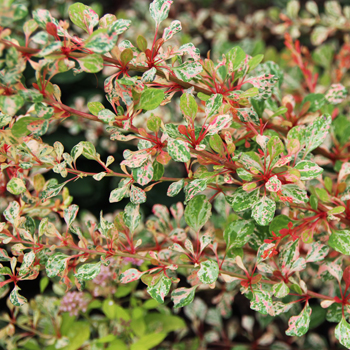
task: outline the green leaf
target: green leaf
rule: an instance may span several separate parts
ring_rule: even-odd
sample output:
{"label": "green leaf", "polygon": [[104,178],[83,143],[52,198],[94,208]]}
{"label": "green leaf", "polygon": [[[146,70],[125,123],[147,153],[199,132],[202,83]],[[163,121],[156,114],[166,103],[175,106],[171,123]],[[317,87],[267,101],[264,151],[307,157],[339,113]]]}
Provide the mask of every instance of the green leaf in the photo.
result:
{"label": "green leaf", "polygon": [[132,203],[128,203],[125,208],[124,211],[124,217],[123,215],[125,225],[129,228],[131,232],[134,232],[139,225],[141,220],[141,216],[139,212],[139,205],[134,204]]}
{"label": "green leaf", "polygon": [[153,163],[153,181],[159,181],[163,175],[164,173],[164,165],[155,160]]}
{"label": "green leaf", "polygon": [[239,46],[235,46],[225,55],[226,57],[226,65],[229,73],[231,73],[237,70],[245,59],[246,58],[246,54]]}
{"label": "green leaf", "polygon": [[264,57],[263,53],[255,56],[248,61],[248,67],[249,65],[248,73],[250,72],[258,66],[263,59]]}
{"label": "green leaf", "polygon": [[6,187],[7,191],[15,195],[18,195],[26,191],[26,187],[24,182],[23,180],[19,178],[14,177],[7,183]]}
{"label": "green leaf", "polygon": [[148,119],[147,122],[147,128],[152,131],[157,133],[158,132],[162,122],[161,118],[152,114]]}
{"label": "green leaf", "polygon": [[73,275],[80,281],[85,281],[92,280],[100,273],[101,267],[101,262],[96,262],[98,263],[88,263],[81,266],[79,268],[75,274]]}
{"label": "green leaf", "polygon": [[274,216],[276,208],[276,202],[271,199],[265,196],[258,201],[254,204],[252,212],[252,216],[259,225],[264,226],[268,225],[272,220]]}
{"label": "green leaf", "polygon": [[164,303],[164,298],[169,292],[172,283],[171,279],[167,277],[163,274],[162,276],[154,285],[150,284],[147,289],[147,291],[153,299],[154,299],[159,303]]}
{"label": "green leaf", "polygon": [[219,267],[216,261],[212,260],[206,260],[200,264],[200,268],[198,272],[198,277],[201,282],[206,284],[210,284],[214,283],[217,279],[219,274]]}
{"label": "green leaf", "polygon": [[255,226],[253,220],[246,220],[240,219],[232,222],[227,226],[226,226],[223,234],[226,244],[226,252],[232,248],[240,248],[244,246],[248,241],[251,235],[254,231]]}
{"label": "green leaf", "polygon": [[142,336],[138,341],[130,345],[130,350],[148,350],[153,349],[163,341],[167,335],[167,334],[162,332],[160,333],[152,333]]}
{"label": "green leaf", "polygon": [[78,2],[69,6],[68,13],[71,20],[75,25],[89,33],[93,30],[93,29],[98,23],[99,18],[95,11],[93,11],[90,7]]}
{"label": "green leaf", "polygon": [[186,162],[190,160],[191,156],[188,144],[185,142],[180,140],[176,140],[169,137],[168,142],[167,149],[169,154],[174,161],[179,162]]}
{"label": "green leaf", "polygon": [[169,12],[172,1],[164,0],[154,0],[150,5],[149,9],[151,17],[153,18],[156,24],[156,27],[164,20],[168,17]]}
{"label": "green leaf", "polygon": [[328,245],[337,251],[345,255],[350,255],[350,230],[339,230],[333,232],[328,241]]}
{"label": "green leaf", "polygon": [[145,36],[139,35],[137,38],[136,42],[137,44],[137,48],[138,46],[139,50],[143,52],[146,51],[147,47],[147,40],[143,37]]}
{"label": "green leaf", "polygon": [[194,298],[197,286],[195,286],[191,288],[183,288],[185,287],[175,289],[171,294],[171,298],[174,304],[174,308],[184,307],[192,302]]}
{"label": "green leaf", "polygon": [[153,88],[144,89],[141,95],[140,100],[137,106],[136,107],[137,109],[152,110],[158,107],[163,101],[165,96],[163,91],[159,89]]}
{"label": "green leaf", "polygon": [[310,94],[309,94],[304,98],[302,102],[302,107],[306,102],[310,102],[310,106],[307,111],[314,112],[322,108],[326,101],[325,96],[324,94],[316,93],[312,93]]}
{"label": "green leaf", "polygon": [[84,57],[77,59],[79,63],[82,70],[89,73],[96,73],[102,70],[104,66],[103,65],[103,59],[101,55],[97,54],[89,54]]}
{"label": "green leaf", "polygon": [[270,157],[271,160],[280,155],[284,150],[284,146],[282,142],[278,136],[272,136],[268,142],[267,144],[267,148],[269,152]]}
{"label": "green leaf", "polygon": [[183,114],[193,120],[197,117],[196,116],[198,110],[198,106],[194,98],[191,94],[185,93],[181,95],[180,102],[180,108]]}
{"label": "green leaf", "polygon": [[211,211],[212,207],[209,201],[207,200],[205,195],[198,195],[191,199],[186,207],[184,216],[187,224],[197,233],[206,223],[211,215]]}
{"label": "green leaf", "polygon": [[335,331],[335,336],[338,341],[344,346],[349,349],[350,347],[350,325],[346,320],[343,316],[339,324],[336,326]]}
{"label": "green leaf", "polygon": [[15,286],[11,293],[10,294],[9,299],[11,303],[15,306],[21,306],[27,303],[27,299],[19,294],[18,291],[21,290],[18,286]]}
{"label": "green leaf", "polygon": [[244,191],[242,187],[240,187],[235,191],[233,195],[229,196],[225,196],[226,201],[230,204],[234,211],[238,212],[249,209],[250,208],[256,203],[259,197],[259,189],[254,190],[250,192],[248,192]]}
{"label": "green leaf", "polygon": [[286,334],[290,336],[296,336],[300,337],[305,334],[306,334],[309,328],[310,320],[310,318],[312,310],[310,306],[306,303],[302,311],[298,316],[294,316],[290,318],[288,323],[289,327],[286,331]]}
{"label": "green leaf", "polygon": [[274,217],[269,226],[269,230],[271,234],[273,232],[277,235],[279,235],[279,231],[282,229],[287,229],[288,227],[288,223],[293,221],[287,216],[281,214]]}
{"label": "green leaf", "polygon": [[60,349],[63,350],[76,350],[80,349],[83,344],[90,338],[90,328],[88,323],[87,322],[79,321],[75,321],[69,328],[67,332],[67,336],[69,340],[68,345]]}
{"label": "green leaf", "polygon": [[223,156],[225,153],[224,143],[223,142],[221,138],[218,134],[213,134],[215,135],[210,136],[209,143],[211,148],[216,152]]}
{"label": "green leaf", "polygon": [[294,168],[298,170],[299,171],[301,176],[300,179],[303,180],[309,180],[315,178],[321,174],[322,174],[323,170],[323,169],[313,162],[305,160],[301,160],[303,161],[298,162]]}

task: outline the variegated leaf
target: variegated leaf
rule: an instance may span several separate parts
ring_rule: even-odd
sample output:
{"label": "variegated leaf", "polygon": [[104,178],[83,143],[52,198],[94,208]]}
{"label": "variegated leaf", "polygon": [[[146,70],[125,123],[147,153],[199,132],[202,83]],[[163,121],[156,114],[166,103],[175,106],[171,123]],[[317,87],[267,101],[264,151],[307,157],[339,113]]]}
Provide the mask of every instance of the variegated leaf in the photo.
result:
{"label": "variegated leaf", "polygon": [[194,298],[197,286],[195,286],[191,288],[183,288],[185,287],[175,289],[171,294],[171,298],[174,304],[174,308],[184,307],[192,302]]}
{"label": "variegated leaf", "polygon": [[274,216],[276,208],[276,202],[265,196],[258,201],[254,204],[252,211],[252,216],[259,225],[264,226],[268,225],[272,220]]}
{"label": "variegated leaf", "polygon": [[101,268],[101,262],[96,262],[98,263],[90,263],[82,265],[77,271],[76,275],[75,273],[74,275],[78,280],[82,281],[86,281],[94,279],[100,272]]}
{"label": "variegated leaf", "polygon": [[315,178],[321,174],[322,174],[323,170],[322,168],[315,163],[310,161],[305,160],[301,160],[303,161],[298,162],[294,168],[298,170],[299,171],[301,176],[300,179],[303,180],[309,180]]}
{"label": "variegated leaf", "polygon": [[217,279],[219,274],[219,267],[216,261],[212,260],[206,260],[200,264],[200,268],[198,272],[198,277],[201,282],[206,284],[210,284],[214,283]]}
{"label": "variegated leaf", "polygon": [[27,299],[19,294],[18,291],[21,290],[18,286],[15,286],[11,293],[10,294],[9,299],[11,303],[15,306],[21,306],[27,303]]}
{"label": "variegated leaf", "polygon": [[250,192],[248,192],[244,191],[242,187],[240,187],[235,191],[233,195],[228,196],[227,194],[225,197],[226,201],[230,204],[234,211],[238,212],[249,209],[250,208],[258,201],[259,195],[259,189],[254,190]]}
{"label": "variegated leaf", "polygon": [[305,259],[307,263],[308,262],[316,262],[324,260],[327,255],[329,251],[329,248],[325,245],[319,242],[312,242],[309,250]]}
{"label": "variegated leaf", "polygon": [[122,283],[129,283],[137,280],[141,278],[141,276],[146,272],[141,272],[138,270],[134,268],[131,268],[123,272],[119,275],[119,281]]}
{"label": "variegated leaf", "polygon": [[163,35],[162,37],[164,41],[166,41],[170,40],[173,36],[174,35],[182,30],[181,23],[180,21],[176,20],[171,22],[170,26],[164,29]]}
{"label": "variegated leaf", "polygon": [[223,95],[219,94],[214,94],[206,101],[205,112],[206,115],[208,119],[218,113],[218,111],[222,104],[223,99]]}
{"label": "variegated leaf", "polygon": [[183,141],[170,138],[169,137],[167,147],[169,155],[171,156],[171,158],[177,162],[187,162],[191,157],[189,147],[187,143]]}
{"label": "variegated leaf", "polygon": [[130,194],[130,199],[132,203],[137,204],[141,204],[146,202],[146,194],[144,190],[136,186],[132,185],[131,187]]}
{"label": "variegated leaf", "polygon": [[171,279],[164,275],[163,274],[160,279],[159,279],[153,286],[152,283],[148,285],[147,291],[153,299],[154,299],[159,303],[164,303],[164,298],[169,292],[172,283]]}
{"label": "variegated leaf", "polygon": [[296,204],[300,204],[307,203],[309,200],[308,196],[306,191],[300,188],[296,185],[291,184],[287,184],[282,186],[282,194],[289,199],[294,203]]}
{"label": "variegated leaf", "polygon": [[146,162],[142,164],[142,166],[133,169],[132,171],[133,177],[136,182],[142,186],[144,186],[148,184],[153,179],[153,175],[154,171],[152,162],[151,160],[147,160]]}
{"label": "variegated leaf", "polygon": [[350,347],[350,325],[346,320],[343,316],[339,324],[336,326],[335,331],[335,336],[338,341],[344,346],[349,349]]}
{"label": "variegated leaf", "polygon": [[173,72],[174,72],[177,78],[185,82],[189,82],[194,78],[201,73],[203,69],[201,63],[197,62],[186,61],[186,62],[178,66],[173,68]]}
{"label": "variegated leaf", "polygon": [[169,187],[167,193],[168,196],[173,197],[177,195],[181,190],[184,186],[185,182],[184,183],[184,179],[182,179],[176,182],[173,182]]}
{"label": "variegated leaf", "polygon": [[139,205],[134,204],[132,203],[128,203],[124,209],[124,217],[123,215],[125,225],[129,228],[132,233],[134,232],[139,225],[141,220],[141,215],[139,212]]}
{"label": "variegated leaf", "polygon": [[169,0],[154,0],[150,5],[149,9],[150,11],[151,16],[154,20],[156,22],[156,26],[157,26],[164,20],[168,17],[168,12],[169,14],[170,7],[173,1]]}
{"label": "variegated leaf", "polygon": [[312,310],[310,306],[309,307],[308,302],[307,302],[302,311],[298,316],[294,316],[290,318],[288,323],[289,327],[286,331],[286,334],[290,336],[296,336],[300,337],[305,334],[308,331],[310,322],[310,318]]}

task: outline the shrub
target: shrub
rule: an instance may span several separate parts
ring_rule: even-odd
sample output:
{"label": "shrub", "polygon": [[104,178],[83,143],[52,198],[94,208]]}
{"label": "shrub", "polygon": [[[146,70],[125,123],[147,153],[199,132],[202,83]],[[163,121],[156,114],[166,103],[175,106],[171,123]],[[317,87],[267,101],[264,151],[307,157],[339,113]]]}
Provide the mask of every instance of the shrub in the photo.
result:
{"label": "shrub", "polygon": [[[0,144],[3,221],[0,225],[1,253],[1,296],[9,295],[10,316],[3,316],[2,345],[8,348],[44,349],[150,349],[160,344],[170,347],[166,336],[175,329],[179,337],[186,327],[181,317],[172,314],[169,301],[176,312],[183,307],[199,339],[192,343],[193,348],[220,341],[223,318],[230,318],[234,296],[240,292],[249,300],[251,309],[259,312],[266,321],[278,316],[289,320],[284,332],[294,340],[307,333],[313,311],[327,310],[327,320],[337,323],[334,335],[343,346],[350,348],[349,301],[350,210],[348,113],[345,56],[333,66],[324,66],[327,48],[315,55],[330,78],[319,81],[321,70],[302,46],[289,33],[285,34],[286,58],[297,78],[284,81],[286,72],[273,61],[263,61],[263,54],[249,56],[240,46],[233,46],[215,62],[202,56],[193,43],[176,44],[173,36],[182,30],[180,20],[167,21],[172,0],[154,0],[149,7],[156,31],[152,43],[141,35],[129,40],[122,40],[132,21],[108,14],[101,17],[89,6],[74,2],[69,8],[70,21],[59,21],[46,9],[37,9],[23,25],[24,38],[19,36],[17,23],[28,15],[22,4],[5,2],[14,18],[0,32],[1,63]],[[90,214],[80,212],[66,186],[76,181],[84,182],[88,176],[99,182],[115,177],[120,181],[109,194],[109,203],[122,202],[124,209],[95,218]],[[76,75],[102,72],[105,76],[104,91],[111,108],[95,100],[89,101],[86,108],[72,107],[62,102],[60,86],[54,83],[56,77],[70,71]],[[45,138],[68,120],[73,120],[68,126],[84,129],[91,134],[67,151],[58,139],[51,145]],[[167,197],[184,196],[169,207],[158,203],[152,207],[153,214],[145,220],[144,209],[148,194],[156,193],[161,183],[168,183]],[[42,294],[51,280],[57,296],[38,295],[27,304],[25,281],[37,279],[41,273],[40,287]],[[208,310],[204,302],[196,298],[197,293],[211,288],[220,291],[212,301],[217,306]],[[102,145],[116,155],[116,144],[124,149],[123,160],[116,164],[112,154],[105,159],[98,152]],[[235,325],[229,322],[225,332],[226,348],[235,334]],[[297,1],[290,1],[286,13],[297,18]],[[205,319],[214,328],[203,334],[197,326]],[[330,14],[342,11],[336,2],[328,2],[326,8]],[[328,35],[318,38],[321,29],[314,29],[313,42],[321,43]],[[89,172],[78,167],[82,157],[88,160]],[[315,14],[315,2],[309,2],[307,8]],[[287,343],[279,342],[276,348],[288,349]],[[35,70],[35,77],[28,79],[29,69]],[[51,170],[64,179],[59,181],[52,176]],[[271,330],[265,334],[271,340],[275,339]],[[79,314],[84,320],[73,322]]]}

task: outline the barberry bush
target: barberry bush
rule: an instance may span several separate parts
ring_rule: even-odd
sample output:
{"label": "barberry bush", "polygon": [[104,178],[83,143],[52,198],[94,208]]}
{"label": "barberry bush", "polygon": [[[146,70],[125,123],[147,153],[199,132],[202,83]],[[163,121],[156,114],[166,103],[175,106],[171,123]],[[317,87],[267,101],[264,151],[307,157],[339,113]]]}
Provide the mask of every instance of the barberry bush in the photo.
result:
{"label": "barberry bush", "polygon": [[[330,341],[350,349],[350,180],[348,71],[349,43],[345,42],[336,58],[327,43],[312,54],[295,38],[300,36],[299,26],[313,27],[311,42],[319,45],[337,30],[346,30],[350,15],[349,7],[341,8],[337,1],[326,2],[326,15],[319,16],[317,4],[309,0],[299,19],[300,2],[290,0],[280,22],[271,32],[284,35],[285,52],[282,67],[260,54],[248,55],[239,45],[233,45],[213,61],[209,51],[204,57],[195,45],[183,36],[181,45],[175,38],[183,28],[179,19],[168,20],[172,0],[154,0],[148,7],[152,22],[152,39],[134,33],[132,20],[109,14],[100,17],[91,7],[78,2],[69,5],[69,21],[55,19],[55,11],[35,8],[30,19],[26,8],[20,1],[0,1],[7,16],[1,16],[0,47],[0,110],[1,208],[0,293],[7,301],[9,312],[1,315],[0,345],[5,349],[119,349],[142,350],[156,347],[184,349],[188,326],[180,316],[182,307],[197,338],[190,344],[194,350],[214,343],[227,348],[242,349],[232,341],[239,334],[236,320],[231,320],[234,298],[242,294],[252,310],[260,314],[259,321],[265,329],[274,319],[283,320],[285,336],[270,325],[253,343],[254,349],[272,344],[272,349],[291,349],[321,314],[336,325]],[[95,216],[79,210],[67,188],[75,181],[84,182],[89,177],[98,182],[113,178],[118,181],[108,195],[110,204],[121,203],[123,209]],[[103,92],[109,104],[94,98],[86,104],[66,105],[56,77],[71,71],[74,75],[95,74],[104,78]],[[49,138],[62,125],[69,131],[85,130],[86,139],[66,150],[59,139],[50,144]],[[167,197],[175,197],[171,207],[155,203],[151,216],[145,217],[148,196],[162,196],[161,183],[167,184]],[[26,301],[26,283],[40,277],[41,295]],[[302,348],[329,348],[321,338],[308,337]],[[244,314],[242,324],[248,339],[252,339],[253,317]],[[198,296],[211,289],[216,293],[209,308]],[[88,161],[89,172],[79,167],[82,157]],[[114,157],[121,149],[123,160],[116,162]],[[43,294],[50,283],[54,294]],[[110,152],[103,158],[97,149]],[[343,19],[335,28],[336,16]],[[175,331],[173,339],[166,336]]]}

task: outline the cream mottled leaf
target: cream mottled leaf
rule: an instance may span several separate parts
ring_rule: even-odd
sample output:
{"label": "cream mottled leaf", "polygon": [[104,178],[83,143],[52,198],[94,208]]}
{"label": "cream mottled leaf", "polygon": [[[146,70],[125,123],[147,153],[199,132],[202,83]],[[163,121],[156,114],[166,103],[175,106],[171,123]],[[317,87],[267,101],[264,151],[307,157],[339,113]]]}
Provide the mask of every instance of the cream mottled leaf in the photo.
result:
{"label": "cream mottled leaf", "polygon": [[198,272],[198,277],[201,282],[206,284],[210,284],[214,283],[217,279],[219,274],[219,267],[216,261],[212,260],[206,260],[200,264],[200,268]]}
{"label": "cream mottled leaf", "polygon": [[310,161],[305,160],[301,160],[303,161],[298,162],[294,168],[298,170],[299,171],[301,176],[300,179],[303,180],[309,180],[315,178],[321,174],[322,174],[323,170],[322,168],[315,163]]}
{"label": "cream mottled leaf", "polygon": [[164,298],[169,292],[172,283],[171,279],[164,275],[162,275],[160,279],[154,285],[150,284],[149,285],[147,289],[147,291],[153,299],[154,299],[159,303],[164,303]]}
{"label": "cream mottled leaf", "polygon": [[124,221],[125,225],[129,228],[131,232],[134,232],[139,225],[141,220],[141,215],[139,212],[139,206],[138,204],[128,203],[124,209]]}
{"label": "cream mottled leaf", "polygon": [[18,286],[15,286],[11,293],[10,294],[9,299],[11,303],[15,306],[21,306],[27,303],[27,299],[19,294],[18,291],[21,290]]}
{"label": "cream mottled leaf", "polygon": [[18,195],[26,191],[26,187],[24,181],[21,179],[16,177],[12,177],[10,181],[7,183],[6,188],[9,192],[15,195]]}
{"label": "cream mottled leaf", "polygon": [[154,20],[156,22],[156,26],[157,26],[164,20],[168,17],[168,12],[169,14],[170,7],[173,1],[169,0],[154,0],[150,5],[149,9],[150,11],[151,16]]}
{"label": "cream mottled leaf", "polygon": [[350,325],[346,320],[343,316],[339,324],[336,326],[335,331],[335,336],[338,341],[344,346],[349,349],[350,347]]}
{"label": "cream mottled leaf", "polygon": [[268,225],[272,220],[274,216],[276,208],[276,202],[271,199],[265,196],[258,201],[254,204],[252,211],[252,216],[259,225],[264,226]]}
{"label": "cream mottled leaf", "polygon": [[85,264],[78,268],[77,273],[74,275],[78,280],[83,281],[91,280],[95,278],[100,272],[101,268],[101,262],[96,262],[98,263],[89,263]]}
{"label": "cream mottled leaf", "polygon": [[138,270],[134,268],[131,268],[123,272],[119,275],[119,281],[122,283],[129,283],[137,280],[146,272],[141,272]]}
{"label": "cream mottled leaf", "polygon": [[350,230],[337,230],[332,233],[328,241],[328,245],[337,251],[345,255],[350,255]]}
{"label": "cream mottled leaf", "polygon": [[169,197],[173,197],[177,195],[180,192],[184,185],[185,184],[184,179],[181,179],[181,180],[174,182],[170,185],[168,189],[167,194]]}
{"label": "cream mottled leaf", "polygon": [[238,188],[233,194],[229,196],[225,196],[226,201],[230,204],[234,211],[238,212],[241,211],[246,210],[252,207],[257,201],[259,197],[259,189],[254,190],[250,192],[247,192],[242,189],[244,188]]}
{"label": "cream mottled leaf", "polygon": [[167,145],[168,152],[172,159],[177,162],[187,162],[191,157],[189,147],[187,143],[183,141],[170,138],[168,140],[168,147]]}
{"label": "cream mottled leaf", "polygon": [[189,304],[193,301],[195,294],[195,293],[197,286],[195,286],[191,288],[183,288],[185,287],[175,289],[171,294],[171,298],[174,304],[174,308],[177,308],[185,306]]}
{"label": "cream mottled leaf", "polygon": [[286,334],[290,336],[296,336],[300,337],[305,334],[308,331],[310,322],[310,318],[312,310],[310,306],[309,306],[307,302],[306,304],[302,311],[298,316],[294,316],[290,318],[288,323],[289,327],[286,331]]}
{"label": "cream mottled leaf", "polygon": [[189,82],[195,77],[201,73],[203,69],[201,63],[197,62],[186,61],[186,62],[178,66],[173,68],[173,72],[174,72],[177,78],[185,82]]}

